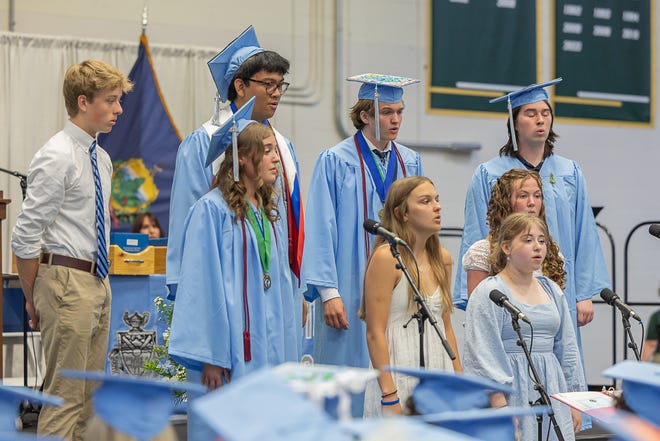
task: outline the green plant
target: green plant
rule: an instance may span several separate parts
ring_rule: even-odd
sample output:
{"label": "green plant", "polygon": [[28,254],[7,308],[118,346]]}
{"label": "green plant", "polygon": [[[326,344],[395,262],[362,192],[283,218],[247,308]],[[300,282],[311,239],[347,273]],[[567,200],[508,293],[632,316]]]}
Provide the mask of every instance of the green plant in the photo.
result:
{"label": "green plant", "polygon": [[[174,303],[166,300],[161,297],[155,297],[154,302],[159,313],[158,320],[167,323],[167,328],[163,333],[164,345],[156,345],[153,350],[153,358],[144,364],[145,370],[153,372],[164,378],[180,381],[186,381],[186,372],[185,368],[169,356],[168,352],[170,332]],[[186,397],[184,392],[176,390],[175,395],[177,402],[185,401]]]}

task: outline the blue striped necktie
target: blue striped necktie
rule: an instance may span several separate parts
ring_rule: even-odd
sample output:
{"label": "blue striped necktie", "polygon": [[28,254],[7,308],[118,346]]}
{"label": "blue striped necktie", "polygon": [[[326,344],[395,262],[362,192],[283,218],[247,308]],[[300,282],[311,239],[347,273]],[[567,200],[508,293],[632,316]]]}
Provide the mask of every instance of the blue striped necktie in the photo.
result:
{"label": "blue striped necktie", "polygon": [[96,275],[103,280],[107,276],[109,268],[105,230],[104,209],[102,187],[97,162],[96,139],[91,145],[89,150],[90,154],[94,180],[95,188],[95,205],[97,236],[97,248]]}

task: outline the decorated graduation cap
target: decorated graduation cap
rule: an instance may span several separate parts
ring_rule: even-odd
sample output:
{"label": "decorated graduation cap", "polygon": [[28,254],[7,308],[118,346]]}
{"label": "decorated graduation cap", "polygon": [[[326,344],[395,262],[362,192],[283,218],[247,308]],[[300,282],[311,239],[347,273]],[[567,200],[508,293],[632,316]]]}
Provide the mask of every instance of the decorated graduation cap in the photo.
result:
{"label": "decorated graduation cap", "polygon": [[93,392],[93,406],[95,414],[104,422],[118,431],[136,438],[141,441],[150,439],[164,430],[175,407],[175,400],[171,391],[182,390],[195,393],[204,393],[208,389],[200,384],[175,381],[167,381],[149,378],[121,375],[113,375],[102,372],[66,370],[60,370],[60,376],[95,381],[100,381],[101,385]]}
{"label": "decorated graduation cap", "polygon": [[230,43],[217,55],[208,62],[208,65],[220,96],[223,101],[228,100],[228,93],[230,85],[236,73],[243,63],[249,58],[254,55],[264,51],[259,45],[253,26],[251,25]]}
{"label": "decorated graduation cap", "polygon": [[379,102],[383,102],[392,104],[401,102],[403,98],[403,87],[420,82],[420,80],[400,76],[372,73],[366,73],[364,74],[348,77],[346,81],[362,82],[358,95],[358,99],[370,100],[374,100],[375,125],[376,139],[380,142],[379,109]]}
{"label": "decorated graduation cap", "polygon": [[546,82],[533,84],[518,90],[489,101],[491,103],[500,103],[506,100],[509,117],[509,124],[514,151],[518,150],[513,118],[513,109],[517,108],[523,105],[535,103],[541,101],[547,101],[549,98],[546,88],[554,85],[562,81],[562,78],[557,78]]}
{"label": "decorated graduation cap", "polygon": [[219,128],[214,133],[211,138],[209,149],[207,154],[205,167],[207,167],[223,154],[229,146],[233,145],[233,177],[236,183],[239,179],[238,140],[238,136],[249,124],[257,122],[250,119],[252,114],[256,97],[252,97],[248,102],[239,109]]}
{"label": "decorated graduation cap", "polygon": [[422,420],[441,427],[479,439],[508,440],[514,440],[516,431],[514,417],[545,414],[549,411],[549,407],[543,406],[533,406],[529,407],[505,407],[494,409],[477,409],[462,411],[455,411],[421,416]]}
{"label": "decorated graduation cap", "polygon": [[343,423],[342,426],[352,433],[356,439],[363,441],[379,441],[383,440],[396,441],[433,441],[437,440],[450,441],[476,441],[476,438],[446,429],[441,427],[428,424],[418,419],[406,417],[398,417],[396,418],[374,418],[356,419]]}
{"label": "decorated graduation cap", "polygon": [[26,401],[54,406],[61,406],[65,402],[60,398],[44,394],[22,386],[8,386],[0,383],[0,440],[47,439],[56,440],[61,438],[51,437],[40,437],[30,434],[23,434],[17,433],[16,421],[19,413],[19,406],[21,402]]}
{"label": "decorated graduation cap", "polygon": [[509,387],[480,377],[419,368],[390,367],[389,370],[419,378],[419,382],[414,388],[412,398],[417,412],[423,415],[448,411],[459,411],[489,407],[489,393],[500,392],[508,394],[513,390]]}
{"label": "decorated graduation cap", "polygon": [[641,417],[660,427],[660,364],[628,360],[617,364],[607,369],[603,372],[603,376],[614,378],[622,379],[622,387],[623,397],[627,405]]}
{"label": "decorated graduation cap", "polygon": [[293,440],[302,441],[349,440],[354,439],[328,415],[301,394],[293,391],[287,384],[286,380],[272,369],[265,368],[240,378],[193,402],[189,411],[189,425],[194,431],[189,439],[215,439],[219,436],[225,441],[258,441],[265,440],[274,441]]}

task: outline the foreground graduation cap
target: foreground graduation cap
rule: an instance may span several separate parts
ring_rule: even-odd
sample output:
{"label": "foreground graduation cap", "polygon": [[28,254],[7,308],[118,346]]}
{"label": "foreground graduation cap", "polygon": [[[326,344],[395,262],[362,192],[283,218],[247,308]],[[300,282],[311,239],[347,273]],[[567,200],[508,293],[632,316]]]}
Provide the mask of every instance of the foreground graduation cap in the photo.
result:
{"label": "foreground graduation cap", "polygon": [[264,368],[234,381],[199,399],[192,403],[189,412],[189,441],[204,441],[220,437],[224,441],[282,441],[286,440],[307,441],[346,441],[354,439],[328,415],[310,401],[288,387],[284,378],[272,369]]}
{"label": "foreground graduation cap", "polygon": [[423,421],[440,426],[453,431],[484,440],[514,440],[516,431],[514,417],[545,414],[549,411],[549,407],[543,406],[535,406],[531,407],[507,407],[492,409],[479,409],[460,411],[445,412],[437,414],[424,415],[420,417]]}
{"label": "foreground graduation cap", "polygon": [[605,415],[593,415],[600,420],[598,424],[614,434],[610,441],[645,441],[660,440],[660,427],[651,423],[646,420],[624,411],[618,410],[613,410]]}
{"label": "foreground graduation cap", "polygon": [[239,109],[218,129],[214,133],[211,138],[205,166],[207,167],[223,154],[229,146],[233,145],[233,176],[236,183],[239,179],[239,167],[237,138],[241,131],[250,124],[257,122],[250,119],[252,114],[256,97],[252,97],[248,102]]}
{"label": "foreground graduation cap", "polygon": [[622,380],[622,386],[623,398],[628,406],[641,417],[660,427],[660,364],[628,360],[617,364],[605,370],[601,375],[612,378],[617,378]]}
{"label": "foreground graduation cap", "polygon": [[426,423],[418,419],[410,417],[393,417],[391,418],[377,418],[357,419],[342,423],[342,427],[344,427],[357,439],[363,441],[433,441],[437,440],[448,441],[475,441],[478,439],[467,435],[456,432],[437,426]]}
{"label": "foreground graduation cap", "polygon": [[174,398],[172,394],[172,390],[183,390],[196,393],[205,393],[208,389],[204,386],[187,382],[166,381],[150,378],[107,374],[103,372],[89,372],[70,370],[60,370],[60,376],[103,382],[93,393],[93,406],[95,414],[104,422],[118,431],[141,440],[147,440],[157,435],[165,429],[168,424],[175,405]]}
{"label": "foreground graduation cap", "polygon": [[222,101],[227,101],[229,88],[232,81],[237,71],[246,60],[254,55],[265,51],[259,45],[253,26],[251,25],[231,42],[217,55],[208,62],[208,65],[219,94]]}
{"label": "foreground graduation cap", "polygon": [[562,81],[562,78],[557,78],[546,82],[533,84],[503,96],[490,100],[489,103],[499,103],[505,101],[507,102],[507,106],[509,118],[509,125],[514,151],[518,150],[513,119],[513,109],[517,108],[523,105],[530,104],[541,101],[546,101],[550,99],[545,88],[556,84]]}
{"label": "foreground graduation cap", "polygon": [[19,405],[24,401],[29,401],[33,403],[39,403],[54,406],[60,406],[65,403],[61,398],[52,396],[37,392],[25,387],[19,386],[8,386],[0,383],[0,441],[9,440],[59,440],[62,438],[52,437],[39,437],[33,434],[23,433],[17,432],[16,422],[19,412]]}
{"label": "foreground graduation cap", "polygon": [[512,388],[480,377],[419,368],[395,367],[390,367],[389,370],[401,373],[419,378],[419,382],[414,388],[412,396],[416,411],[422,415],[450,411],[461,411],[489,407],[489,393],[500,392],[507,394],[512,392]]}
{"label": "foreground graduation cap", "polygon": [[403,98],[403,87],[420,82],[420,80],[404,77],[392,75],[369,73],[348,77],[346,81],[362,82],[358,95],[358,99],[370,100],[374,100],[375,123],[376,139],[380,142],[379,109],[379,102],[383,102],[392,104],[401,102]]}

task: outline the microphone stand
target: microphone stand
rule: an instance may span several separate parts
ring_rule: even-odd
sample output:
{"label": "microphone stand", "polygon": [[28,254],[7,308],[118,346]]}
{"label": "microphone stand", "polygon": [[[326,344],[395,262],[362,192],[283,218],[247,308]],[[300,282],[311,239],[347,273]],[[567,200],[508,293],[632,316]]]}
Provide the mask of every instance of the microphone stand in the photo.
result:
{"label": "microphone stand", "polygon": [[[390,242],[390,249],[393,256],[397,261],[396,267],[402,271],[408,281],[414,292],[413,299],[417,302],[419,309],[411,318],[408,323],[415,317],[418,321],[418,326],[420,337],[420,366],[425,367],[424,356],[423,342],[424,328],[424,321],[428,320],[441,340],[442,344],[451,360],[455,360],[456,357],[451,347],[439,329],[437,324],[437,320],[428,307],[426,303],[421,295],[408,270],[403,262],[394,242]],[[406,245],[407,249],[412,253],[411,249]]]}
{"label": "microphone stand", "polygon": [[[28,339],[28,318],[24,302],[23,309],[23,368],[24,386],[28,388],[28,351],[27,347]],[[18,172],[5,169],[0,167],[0,171],[18,177],[20,180],[20,185],[22,193],[23,202],[26,198],[27,186],[27,176]]]}
{"label": "microphone stand", "polygon": [[629,319],[630,314],[621,310],[622,321],[623,325],[629,340],[628,345],[633,351],[637,361],[641,361],[641,358],[638,347],[634,339],[633,335],[631,331],[631,327]]}
{"label": "microphone stand", "polygon": [[[541,382],[527,346],[521,332],[518,318],[512,315],[512,325],[518,336],[517,344],[522,348],[528,362],[528,364],[532,374],[532,380],[534,384],[534,389],[538,391],[540,395],[539,399],[534,402],[530,402],[530,406],[541,405],[548,406],[549,409],[548,413],[551,423],[559,441],[564,441],[563,435],[555,418],[550,399]],[[540,414],[536,416],[537,422],[537,431],[538,441],[543,441],[542,425],[543,415]]]}

